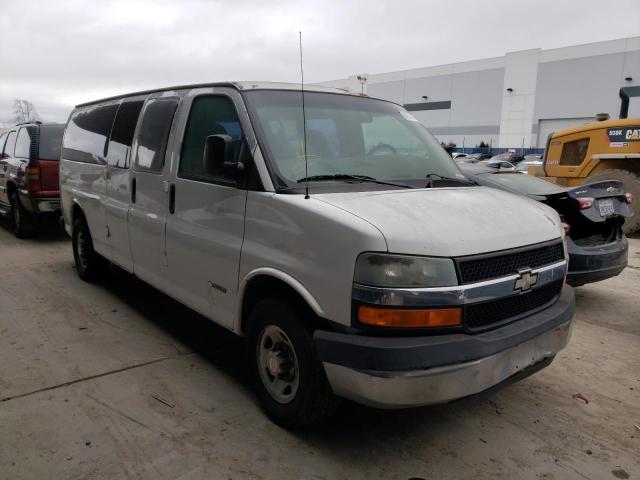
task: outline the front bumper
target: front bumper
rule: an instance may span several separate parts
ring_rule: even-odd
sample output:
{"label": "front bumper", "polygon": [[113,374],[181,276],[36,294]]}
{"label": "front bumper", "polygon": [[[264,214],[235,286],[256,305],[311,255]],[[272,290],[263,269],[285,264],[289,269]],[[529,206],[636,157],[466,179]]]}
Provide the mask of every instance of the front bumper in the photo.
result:
{"label": "front bumper", "polygon": [[584,247],[575,244],[568,236],[567,241],[567,245],[569,256],[569,268],[567,276],[567,282],[573,286],[580,286],[588,283],[600,281],[617,275],[622,272],[627,265],[628,257],[628,242],[624,234],[620,239],[607,244]]}
{"label": "front bumper", "polygon": [[558,301],[547,309],[505,326],[483,333],[474,335],[462,333],[416,337],[367,337],[316,330],[314,337],[320,359],[323,363],[329,382],[335,394],[368,405],[380,408],[403,408],[447,402],[477,394],[500,384],[507,384],[509,379],[535,369],[536,365],[548,362],[569,342],[571,322],[575,308],[573,289],[565,287]]}

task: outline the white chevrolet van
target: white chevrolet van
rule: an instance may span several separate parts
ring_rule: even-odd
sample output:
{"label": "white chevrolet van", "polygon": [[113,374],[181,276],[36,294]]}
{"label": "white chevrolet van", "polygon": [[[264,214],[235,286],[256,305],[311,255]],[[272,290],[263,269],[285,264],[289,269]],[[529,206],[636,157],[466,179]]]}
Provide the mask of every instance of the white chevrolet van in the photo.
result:
{"label": "white chevrolet van", "polygon": [[60,168],[61,198],[66,231],[71,235],[77,271],[84,280],[96,279],[110,261],[246,339],[248,361],[262,407],[277,422],[298,427],[317,423],[331,414],[341,397],[380,408],[401,408],[451,401],[503,386],[548,365],[568,341],[574,309],[573,291],[564,285],[567,263],[561,223],[555,210],[522,197],[471,184],[423,125],[398,104],[328,88],[312,87],[303,94],[297,85],[251,83],[224,83],[167,88],[110,98],[77,106],[70,116],[64,136]]}

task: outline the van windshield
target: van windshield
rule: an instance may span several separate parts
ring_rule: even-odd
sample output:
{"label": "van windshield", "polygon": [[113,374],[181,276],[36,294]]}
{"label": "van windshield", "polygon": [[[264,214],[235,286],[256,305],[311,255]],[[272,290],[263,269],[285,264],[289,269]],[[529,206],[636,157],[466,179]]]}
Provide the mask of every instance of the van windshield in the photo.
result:
{"label": "van windshield", "polygon": [[306,177],[317,181],[350,183],[352,175],[416,187],[424,187],[428,178],[450,178],[464,180],[463,176],[451,158],[424,126],[402,107],[389,102],[369,98],[327,93],[305,92],[307,170],[305,171],[302,96],[300,91],[281,91],[257,90],[245,93],[245,98],[253,124],[268,162],[272,176],[276,177],[276,184],[281,187],[296,187]]}

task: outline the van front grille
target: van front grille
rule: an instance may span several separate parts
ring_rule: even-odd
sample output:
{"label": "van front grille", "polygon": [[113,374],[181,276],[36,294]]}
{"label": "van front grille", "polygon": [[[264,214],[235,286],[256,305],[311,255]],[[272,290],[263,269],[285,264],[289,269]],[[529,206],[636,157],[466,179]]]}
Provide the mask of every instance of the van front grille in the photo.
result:
{"label": "van front grille", "polygon": [[498,252],[494,255],[484,255],[480,257],[471,257],[456,259],[461,277],[461,284],[467,284],[514,274],[520,269],[529,268],[533,269],[558,262],[564,260],[564,251],[562,243],[558,242],[554,244],[502,253]]}
{"label": "van front grille", "polygon": [[484,329],[497,326],[510,320],[517,320],[519,316],[532,312],[550,304],[556,300],[560,294],[563,283],[562,279],[537,288],[535,288],[527,292],[497,300],[474,304],[469,305],[464,308],[464,325],[466,329],[473,330]]}

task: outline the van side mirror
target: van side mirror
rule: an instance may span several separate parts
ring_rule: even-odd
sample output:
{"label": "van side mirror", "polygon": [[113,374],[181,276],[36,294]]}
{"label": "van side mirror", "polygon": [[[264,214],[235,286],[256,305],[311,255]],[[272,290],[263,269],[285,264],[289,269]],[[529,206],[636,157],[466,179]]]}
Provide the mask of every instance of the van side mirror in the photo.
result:
{"label": "van side mirror", "polygon": [[229,135],[223,134],[217,134],[215,135],[209,135],[206,139],[203,157],[203,168],[205,174],[213,176],[220,176],[221,174],[232,177],[239,177],[244,170],[244,165],[240,162],[233,162],[233,154],[232,139]]}

